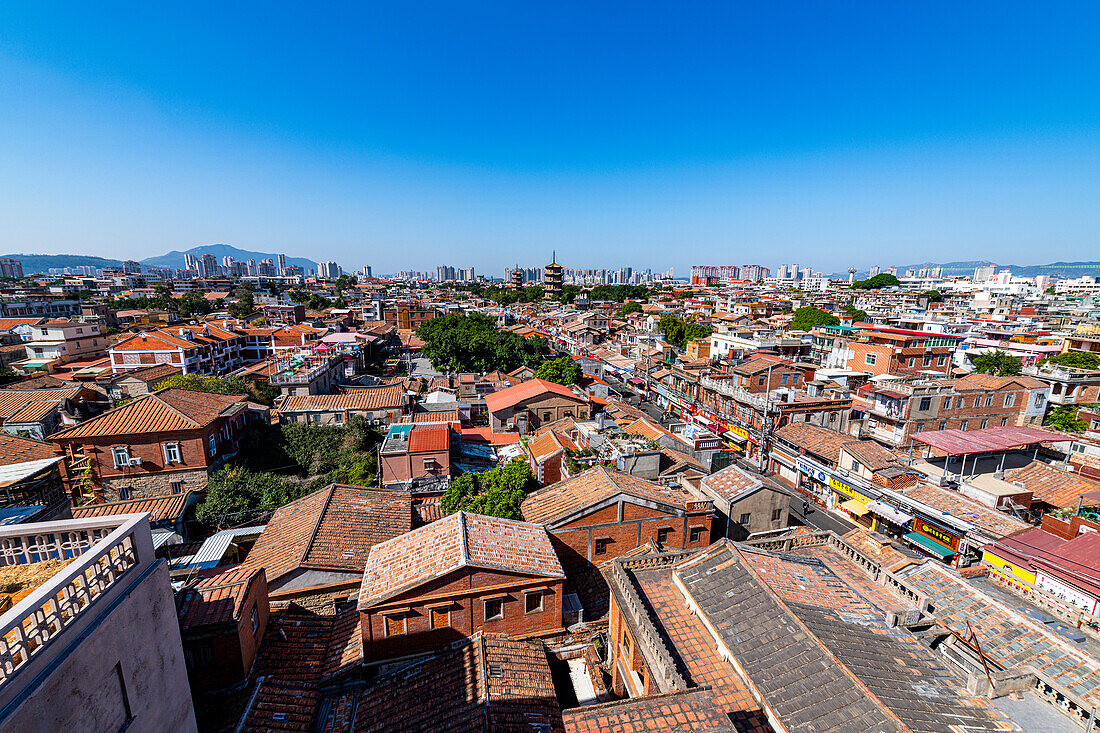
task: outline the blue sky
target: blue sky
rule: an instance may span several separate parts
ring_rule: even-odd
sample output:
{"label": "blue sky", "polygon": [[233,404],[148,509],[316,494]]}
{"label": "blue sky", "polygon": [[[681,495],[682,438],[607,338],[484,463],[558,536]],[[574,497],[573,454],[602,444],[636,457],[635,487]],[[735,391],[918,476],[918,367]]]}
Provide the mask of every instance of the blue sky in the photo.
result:
{"label": "blue sky", "polygon": [[497,274],[510,263],[543,264],[554,247],[565,266],[673,267],[682,275],[691,264],[806,262],[827,270],[895,263],[980,259],[1025,264],[1100,258],[1100,5],[1093,3],[394,3],[387,6],[261,3],[94,4],[0,4],[0,252],[86,253],[138,258],[213,242],[390,270],[448,263]]}

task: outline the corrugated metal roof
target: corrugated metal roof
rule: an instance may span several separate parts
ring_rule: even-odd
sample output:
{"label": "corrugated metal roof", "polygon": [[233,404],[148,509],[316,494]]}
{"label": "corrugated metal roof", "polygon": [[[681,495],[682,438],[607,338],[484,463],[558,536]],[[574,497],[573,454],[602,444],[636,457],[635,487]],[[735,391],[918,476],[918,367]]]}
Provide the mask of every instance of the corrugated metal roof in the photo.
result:
{"label": "corrugated metal roof", "polygon": [[54,457],[20,463],[5,465],[0,465],[0,487],[4,487],[8,486],[35,474],[47,467],[53,465],[62,460],[62,457]]}
{"label": "corrugated metal roof", "polygon": [[249,536],[259,536],[266,526],[261,525],[222,530],[207,538],[192,558],[187,567],[202,569],[216,567],[233,541],[238,538]]}
{"label": "corrugated metal roof", "polygon": [[1000,451],[1064,439],[1060,434],[1035,428],[1006,426],[970,431],[954,429],[916,433],[911,436],[914,441],[926,444],[950,455],[968,455],[978,453]]}

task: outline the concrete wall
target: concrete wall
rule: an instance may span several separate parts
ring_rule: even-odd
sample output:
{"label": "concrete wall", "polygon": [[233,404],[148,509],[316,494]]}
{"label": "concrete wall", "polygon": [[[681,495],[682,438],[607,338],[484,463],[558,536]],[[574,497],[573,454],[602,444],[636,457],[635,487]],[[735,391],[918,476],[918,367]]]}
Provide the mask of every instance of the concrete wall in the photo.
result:
{"label": "concrete wall", "polygon": [[0,721],[0,730],[24,733],[52,733],[70,731],[114,733],[129,721],[128,733],[176,731],[183,733],[197,730],[167,566],[162,560],[142,579],[80,639],[75,640],[66,654],[60,655],[54,667],[10,714]]}

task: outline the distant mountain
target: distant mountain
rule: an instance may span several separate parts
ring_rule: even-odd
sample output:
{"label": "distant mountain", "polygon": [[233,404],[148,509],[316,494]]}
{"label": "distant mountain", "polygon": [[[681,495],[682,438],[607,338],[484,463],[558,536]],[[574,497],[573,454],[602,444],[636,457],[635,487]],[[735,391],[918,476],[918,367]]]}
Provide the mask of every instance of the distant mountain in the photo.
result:
{"label": "distant mountain", "polygon": [[26,275],[39,274],[47,274],[50,268],[60,268],[86,266],[100,268],[121,265],[121,261],[116,259],[110,259],[86,255],[65,254],[55,255],[27,254],[8,254],[2,256],[19,260]]}
{"label": "distant mountain", "polygon": [[909,267],[918,270],[924,267],[942,266],[946,276],[957,276],[972,275],[976,266],[995,265],[998,271],[1005,269],[1011,270],[1014,275],[1022,277],[1034,277],[1038,275],[1046,275],[1058,278],[1075,278],[1087,275],[1100,277],[1100,262],[1094,261],[1072,262],[1058,262],[1042,265],[1020,265],[1000,263],[985,260],[981,261],[972,261],[937,263],[925,263],[897,268],[901,276]]}
{"label": "distant mountain", "polygon": [[[232,256],[235,260],[246,261],[254,258],[257,262],[263,259],[272,259],[277,265],[277,254],[242,250],[227,244],[211,244],[194,247],[185,251],[171,251],[163,255],[141,260],[142,267],[168,267],[180,269],[185,267],[184,254],[190,254],[201,257],[205,253],[213,254],[218,260],[219,264],[224,256]],[[316,270],[319,264],[309,259],[289,256],[285,259],[288,265],[295,265],[307,271],[311,269]]]}

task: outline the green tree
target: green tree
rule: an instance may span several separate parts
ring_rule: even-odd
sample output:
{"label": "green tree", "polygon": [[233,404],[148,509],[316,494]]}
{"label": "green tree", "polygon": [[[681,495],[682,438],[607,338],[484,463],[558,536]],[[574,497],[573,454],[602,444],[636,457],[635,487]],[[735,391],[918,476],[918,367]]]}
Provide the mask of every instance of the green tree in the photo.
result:
{"label": "green tree", "polygon": [[1040,364],[1049,363],[1065,367],[1088,369],[1100,369],[1100,356],[1094,353],[1078,351],[1069,351],[1067,352],[1055,355],[1043,360]]}
{"label": "green tree", "polygon": [[707,325],[687,321],[672,314],[664,314],[658,322],[658,328],[664,335],[667,342],[674,345],[683,351],[687,342],[709,337],[713,332],[713,328]]}
{"label": "green tree", "polygon": [[881,273],[868,279],[856,281],[852,283],[851,288],[856,289],[878,289],[886,287],[897,286],[901,284],[899,279],[895,276],[888,273]]}
{"label": "green tree", "polygon": [[840,321],[837,317],[821,309],[811,306],[804,306],[797,309],[794,313],[790,328],[794,330],[809,331],[818,326],[830,326],[839,325]]}
{"label": "green tree", "polygon": [[866,312],[857,308],[851,303],[846,306],[845,311],[846,315],[854,322],[866,322],[868,316]]}
{"label": "green tree", "polygon": [[928,303],[936,303],[943,302],[944,299],[942,294],[937,290],[930,290],[923,293],[928,299]]}
{"label": "green tree", "polygon": [[1069,433],[1082,433],[1087,429],[1088,425],[1085,421],[1078,420],[1076,416],[1077,410],[1080,406],[1071,405],[1067,405],[1054,409],[1048,413],[1044,421],[1044,425],[1050,426],[1062,432]]}
{"label": "green tree", "polygon": [[1002,350],[992,350],[971,355],[970,360],[975,372],[1000,376],[1018,376],[1022,370],[1022,360]]}
{"label": "green tree", "polygon": [[417,334],[425,343],[421,353],[430,360],[434,368],[442,371],[463,372],[486,372],[496,369],[511,371],[523,365],[537,367],[542,360],[542,353],[546,345],[545,339],[538,338],[526,339],[511,332],[498,329],[493,319],[481,313],[453,314],[428,320],[417,329]]}
{"label": "green tree", "polygon": [[651,291],[644,286],[634,285],[610,285],[602,284],[594,287],[588,296],[594,301],[614,301],[622,303],[627,300],[634,299],[648,300]]}
{"label": "green tree", "polygon": [[251,315],[255,310],[255,302],[252,288],[246,285],[241,285],[236,292],[236,301],[229,304],[227,309],[230,316],[240,319],[244,319]]}
{"label": "green tree", "polygon": [[273,387],[265,380],[257,382],[238,376],[219,377],[196,374],[176,374],[163,379],[154,386],[158,389],[168,387],[211,393],[247,396],[250,400],[270,406],[279,395],[278,389]]}
{"label": "green tree", "polygon": [[304,486],[292,483],[273,473],[255,472],[239,466],[225,466],[210,477],[204,500],[196,508],[196,518],[203,523],[220,529],[231,526],[239,525],[265,510],[274,509],[302,496],[309,491]]}
{"label": "green tree", "polygon": [[440,501],[441,510],[446,515],[461,511],[512,519],[522,519],[520,506],[525,496],[538,486],[526,461],[518,459],[483,472],[463,474],[454,479]]}
{"label": "green tree", "polygon": [[625,317],[631,314],[644,312],[641,304],[635,301],[628,301],[621,306],[615,314],[620,317]]}
{"label": "green tree", "polygon": [[309,302],[311,296],[308,292],[302,289],[292,289],[287,294],[288,298],[293,302],[297,304],[305,304]]}
{"label": "green tree", "polygon": [[562,357],[545,361],[536,369],[534,374],[535,378],[541,379],[563,385],[571,385],[577,383],[583,373],[580,368],[570,357]]}

